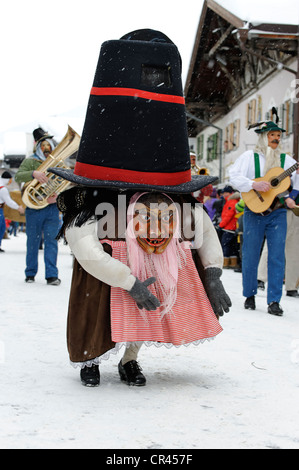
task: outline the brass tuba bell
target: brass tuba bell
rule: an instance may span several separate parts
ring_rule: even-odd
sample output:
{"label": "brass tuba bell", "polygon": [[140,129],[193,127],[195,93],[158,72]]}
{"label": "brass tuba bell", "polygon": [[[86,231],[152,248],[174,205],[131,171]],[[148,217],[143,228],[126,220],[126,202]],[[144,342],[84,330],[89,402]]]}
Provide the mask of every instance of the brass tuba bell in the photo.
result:
{"label": "brass tuba bell", "polygon": [[191,166],[191,175],[208,175],[210,174],[208,169],[204,167],[199,167],[195,164]]}
{"label": "brass tuba bell", "polygon": [[41,183],[35,179],[25,185],[23,191],[22,200],[27,207],[34,209],[40,209],[46,207],[48,204],[47,199],[54,194],[58,194],[65,190],[71,183],[58,176],[47,171],[48,168],[53,167],[69,169],[64,162],[67,158],[74,154],[78,149],[80,141],[80,136],[69,126],[66,134],[62,140],[42,164],[38,167],[38,171],[43,171],[49,180],[45,183]]}
{"label": "brass tuba bell", "polygon": [[202,168],[199,168],[198,174],[201,175],[208,175],[210,174],[208,169],[204,167],[200,167]]}

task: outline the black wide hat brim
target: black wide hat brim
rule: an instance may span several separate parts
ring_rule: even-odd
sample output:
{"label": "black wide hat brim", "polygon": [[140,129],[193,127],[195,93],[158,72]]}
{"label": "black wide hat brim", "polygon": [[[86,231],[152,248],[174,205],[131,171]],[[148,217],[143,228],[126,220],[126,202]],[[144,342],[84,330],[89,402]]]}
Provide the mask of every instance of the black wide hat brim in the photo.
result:
{"label": "black wide hat brim", "polygon": [[177,194],[190,194],[199,190],[208,185],[214,183],[219,178],[207,175],[192,175],[191,181],[177,185],[153,185],[138,183],[131,183],[120,181],[116,181],[92,179],[80,176],[74,174],[73,170],[60,168],[49,168],[48,171],[66,180],[78,185],[99,188],[106,188],[118,190],[155,191]]}

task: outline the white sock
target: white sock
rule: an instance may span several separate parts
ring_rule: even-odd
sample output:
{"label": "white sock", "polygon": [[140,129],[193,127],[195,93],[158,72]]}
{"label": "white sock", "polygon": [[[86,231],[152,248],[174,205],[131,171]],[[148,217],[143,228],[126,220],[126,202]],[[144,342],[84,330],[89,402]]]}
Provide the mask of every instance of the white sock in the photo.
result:
{"label": "white sock", "polygon": [[125,351],[123,357],[121,361],[123,366],[124,365],[131,360],[137,360],[137,356],[140,349],[142,345],[141,341],[140,343],[133,343],[128,346]]}

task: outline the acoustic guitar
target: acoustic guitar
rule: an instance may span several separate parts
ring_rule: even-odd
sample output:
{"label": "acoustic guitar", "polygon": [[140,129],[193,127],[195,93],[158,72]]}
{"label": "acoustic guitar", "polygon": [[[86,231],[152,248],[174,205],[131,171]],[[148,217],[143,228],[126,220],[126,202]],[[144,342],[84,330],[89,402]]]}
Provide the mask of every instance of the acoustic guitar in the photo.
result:
{"label": "acoustic guitar", "polygon": [[260,213],[264,212],[269,209],[275,198],[276,197],[288,191],[291,183],[290,176],[295,170],[299,168],[299,164],[297,163],[286,170],[281,169],[283,168],[277,167],[273,168],[268,171],[265,176],[257,178],[253,181],[268,181],[272,187],[266,192],[260,192],[254,189],[247,192],[242,193],[242,197],[247,207],[252,211],[256,213]]}
{"label": "acoustic guitar", "polygon": [[[26,219],[25,215],[20,214],[17,210],[10,208],[6,203],[4,206],[4,217],[8,219],[16,222],[25,223]],[[10,196],[18,205],[22,205],[26,210],[26,207],[22,201],[21,195],[21,191],[17,190],[13,190],[11,191],[10,192]]]}

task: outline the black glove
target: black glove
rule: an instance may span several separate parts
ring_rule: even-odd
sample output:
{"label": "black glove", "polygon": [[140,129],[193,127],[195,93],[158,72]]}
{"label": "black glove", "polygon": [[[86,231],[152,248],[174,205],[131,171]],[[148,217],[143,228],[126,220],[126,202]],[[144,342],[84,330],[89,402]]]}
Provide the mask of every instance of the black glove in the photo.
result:
{"label": "black glove", "polygon": [[222,272],[220,268],[213,267],[205,269],[205,289],[209,299],[212,307],[215,314],[219,316],[223,316],[224,312],[228,312],[232,304],[230,299],[226,292],[220,279]]}
{"label": "black glove", "polygon": [[136,302],[139,309],[143,308],[149,311],[154,310],[161,305],[156,296],[153,295],[147,288],[147,286],[155,282],[157,278],[152,277],[142,282],[137,278],[131,290],[127,292],[131,295],[131,296]]}

